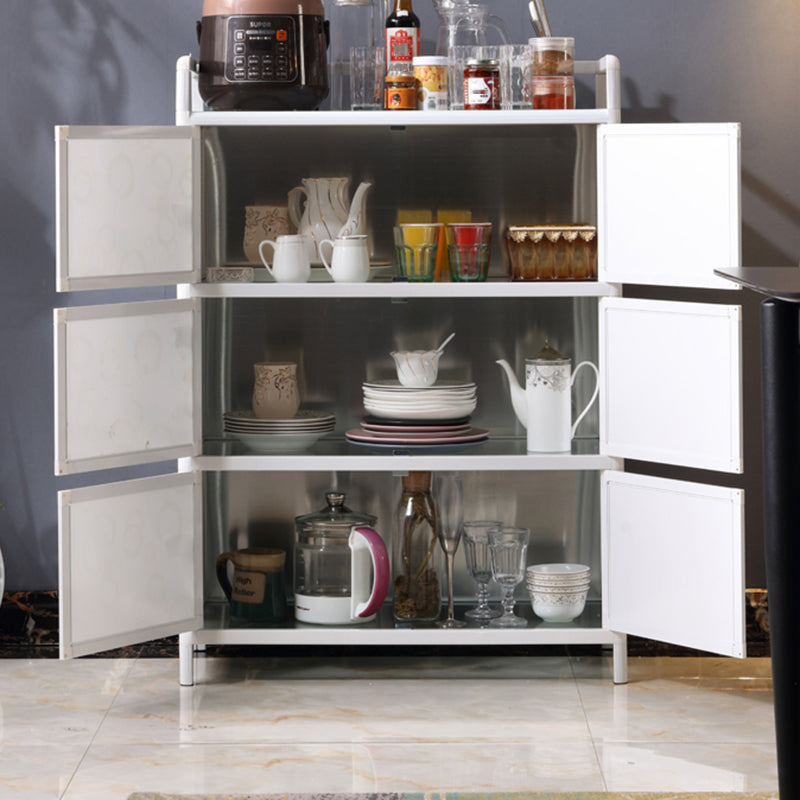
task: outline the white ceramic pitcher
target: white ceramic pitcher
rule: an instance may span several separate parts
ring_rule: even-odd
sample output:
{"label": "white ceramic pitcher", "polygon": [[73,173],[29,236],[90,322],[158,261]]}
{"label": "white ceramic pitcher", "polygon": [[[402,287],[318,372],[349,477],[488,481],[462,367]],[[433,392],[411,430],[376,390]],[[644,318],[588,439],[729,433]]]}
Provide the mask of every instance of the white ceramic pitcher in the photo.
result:
{"label": "white ceramic pitcher", "polygon": [[[571,442],[579,424],[596,400],[599,392],[599,373],[596,365],[589,361],[581,361],[572,372],[571,360],[562,356],[546,342],[545,346],[535,358],[525,359],[525,387],[520,387],[510,366],[504,359],[497,362],[504,368],[508,377],[513,407],[521,424],[527,429],[527,452],[567,452],[571,450]],[[592,396],[573,423],[572,414],[571,390],[579,371],[584,367],[589,367],[595,374],[596,383]]]}
{"label": "white ceramic pitcher", "polygon": [[[319,254],[325,268],[335,282],[365,282],[369,276],[369,254],[366,235],[339,236],[335,240],[327,239],[322,240],[319,245]],[[328,260],[323,250],[329,246],[331,250]]]}
{"label": "white ceramic pitcher", "polygon": [[[305,238],[299,235],[281,235],[275,241],[265,240],[261,242],[258,249],[261,259],[270,275],[278,282],[306,282],[310,279],[311,269],[306,249]],[[265,257],[264,250],[265,245],[271,246],[274,252],[273,265],[271,266]]]}

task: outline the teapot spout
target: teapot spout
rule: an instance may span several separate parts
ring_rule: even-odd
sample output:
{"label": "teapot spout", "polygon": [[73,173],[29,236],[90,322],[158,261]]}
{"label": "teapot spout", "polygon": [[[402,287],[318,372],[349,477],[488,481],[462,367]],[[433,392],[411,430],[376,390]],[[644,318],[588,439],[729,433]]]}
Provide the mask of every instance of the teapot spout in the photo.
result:
{"label": "teapot spout", "polygon": [[365,215],[366,201],[366,193],[372,184],[369,182],[362,182],[357,189],[353,197],[350,207],[348,218],[338,232],[337,236],[340,237],[356,235],[362,235],[366,233]]}
{"label": "teapot spout", "polygon": [[518,420],[523,427],[527,429],[527,401],[525,388],[518,383],[514,372],[509,364],[505,360],[501,359],[495,362],[502,367],[505,372],[508,379],[509,389],[513,408]]}

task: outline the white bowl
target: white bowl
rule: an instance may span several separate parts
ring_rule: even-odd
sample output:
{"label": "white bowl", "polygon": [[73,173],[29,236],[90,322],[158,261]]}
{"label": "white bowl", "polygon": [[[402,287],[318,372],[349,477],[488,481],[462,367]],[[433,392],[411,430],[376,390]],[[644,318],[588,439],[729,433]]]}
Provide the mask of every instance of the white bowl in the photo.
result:
{"label": "white bowl", "polygon": [[589,585],[591,582],[591,577],[589,576],[572,579],[567,579],[556,581],[540,580],[536,577],[527,576],[526,581],[528,584],[550,589],[567,588],[577,586]]}
{"label": "white bowl", "polygon": [[441,353],[434,351],[415,350],[417,351],[392,351],[391,354],[394,359],[399,382],[402,386],[411,387],[427,387],[435,384],[438,374],[438,364]]}
{"label": "white bowl", "polygon": [[537,585],[527,584],[528,590],[530,594],[534,592],[538,593],[552,595],[565,595],[569,594],[573,595],[585,592],[591,587],[589,583],[568,587],[542,587]]}
{"label": "white bowl", "polygon": [[530,595],[533,612],[544,621],[551,622],[571,622],[583,612],[585,606],[588,590],[577,592],[547,592],[531,591]]}
{"label": "white bowl", "polygon": [[590,567],[585,565],[568,563],[552,563],[548,564],[531,565],[527,567],[526,572],[529,577],[534,576],[543,580],[558,580],[581,577],[586,577],[590,572]]}

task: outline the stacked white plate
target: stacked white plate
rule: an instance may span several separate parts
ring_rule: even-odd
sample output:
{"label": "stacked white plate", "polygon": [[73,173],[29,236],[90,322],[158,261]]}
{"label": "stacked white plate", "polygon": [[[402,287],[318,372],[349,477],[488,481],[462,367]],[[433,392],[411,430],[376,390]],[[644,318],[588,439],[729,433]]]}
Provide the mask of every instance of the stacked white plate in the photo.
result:
{"label": "stacked white plate", "polygon": [[463,419],[473,413],[477,405],[476,385],[471,382],[440,381],[429,387],[404,387],[396,379],[376,382],[366,382],[362,385],[364,409],[369,414],[377,418],[407,421],[435,421]]}
{"label": "stacked white plate", "polygon": [[591,580],[590,567],[585,565],[566,563],[553,563],[529,566],[526,570],[526,581],[534,613],[545,621],[552,622],[571,622],[583,612]]}
{"label": "stacked white plate", "polygon": [[232,434],[252,450],[265,453],[276,453],[301,451],[309,447],[325,434],[335,429],[335,415],[326,412],[307,410],[301,410],[291,419],[272,420],[257,418],[251,410],[229,412],[224,413],[224,430]]}

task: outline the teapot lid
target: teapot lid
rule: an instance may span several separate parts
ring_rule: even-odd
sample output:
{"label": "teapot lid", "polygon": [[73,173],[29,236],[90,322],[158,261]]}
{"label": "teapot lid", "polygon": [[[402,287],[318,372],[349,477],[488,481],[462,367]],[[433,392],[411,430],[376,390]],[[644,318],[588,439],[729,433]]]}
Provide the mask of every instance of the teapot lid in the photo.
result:
{"label": "teapot lid", "polygon": [[349,534],[352,527],[360,525],[372,527],[378,517],[366,513],[354,512],[344,504],[345,493],[337,491],[330,491],[325,494],[327,506],[319,511],[296,517],[295,522],[298,530],[314,530],[320,532]]}
{"label": "teapot lid", "polygon": [[565,357],[550,344],[548,336],[547,338],[546,336],[544,345],[538,353],[532,359],[526,359],[526,361],[542,361],[568,363],[570,359]]}

